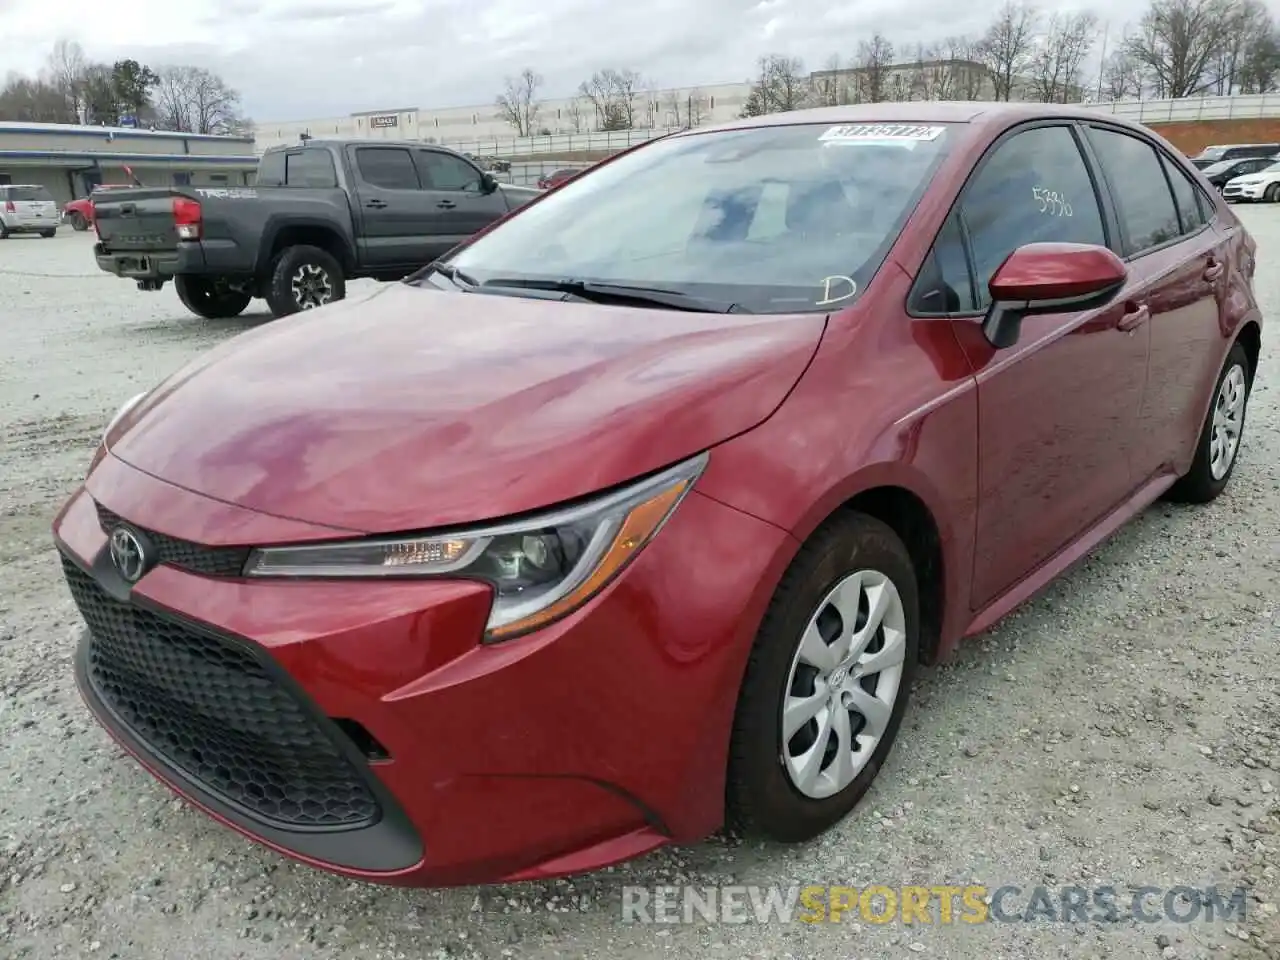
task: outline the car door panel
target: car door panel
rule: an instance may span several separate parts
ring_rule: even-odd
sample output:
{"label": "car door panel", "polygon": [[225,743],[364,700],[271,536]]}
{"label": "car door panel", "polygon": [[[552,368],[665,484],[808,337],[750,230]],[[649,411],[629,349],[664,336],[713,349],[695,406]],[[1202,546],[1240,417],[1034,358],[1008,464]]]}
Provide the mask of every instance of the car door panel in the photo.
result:
{"label": "car door panel", "polygon": [[435,204],[430,228],[433,244],[438,248],[437,257],[507,213],[507,203],[498,190],[485,192],[483,172],[462,158],[439,150],[421,149],[416,152],[420,178]]}
{"label": "car door panel", "polygon": [[363,227],[358,242],[362,262],[372,269],[413,268],[429,260],[431,223],[436,213],[433,193],[421,188],[409,148],[403,147],[347,145],[349,164],[357,179],[357,202]]}
{"label": "car door panel", "polygon": [[[980,318],[954,320],[955,333],[975,370],[979,409],[979,489],[971,601],[975,610],[988,604],[1077,538],[1130,495],[1135,486],[1131,462],[1134,426],[1141,400],[1147,360],[1149,322],[1122,330],[1125,315],[1141,316],[1140,284],[1132,279],[1104,309],[1077,311],[1026,317],[1017,344],[996,351],[982,335]],[[967,186],[959,205],[977,281],[978,309],[990,303],[988,285],[993,272],[1015,248],[1031,242],[1108,243],[1108,220],[1070,124],[1040,124],[1014,131],[989,151]]]}
{"label": "car door panel", "polygon": [[1124,254],[1130,270],[1142,285],[1150,314],[1150,351],[1144,392],[1136,424],[1134,467],[1141,481],[1186,467],[1199,434],[1203,412],[1202,399],[1218,371],[1214,342],[1219,339],[1219,296],[1224,284],[1226,250],[1221,235],[1207,223],[1206,211],[1213,205],[1172,157],[1152,142],[1110,127],[1089,125],[1088,141],[1116,200]]}

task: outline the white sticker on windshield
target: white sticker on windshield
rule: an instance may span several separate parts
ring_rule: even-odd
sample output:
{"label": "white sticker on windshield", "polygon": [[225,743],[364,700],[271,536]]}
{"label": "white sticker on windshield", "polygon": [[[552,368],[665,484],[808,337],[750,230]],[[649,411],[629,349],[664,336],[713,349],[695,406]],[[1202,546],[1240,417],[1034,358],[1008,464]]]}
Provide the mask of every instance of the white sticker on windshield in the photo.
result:
{"label": "white sticker on windshield", "polygon": [[918,142],[933,141],[945,131],[944,127],[936,126],[878,123],[868,124],[849,124],[832,127],[823,133],[818,139],[825,144],[860,143],[892,144],[912,148]]}

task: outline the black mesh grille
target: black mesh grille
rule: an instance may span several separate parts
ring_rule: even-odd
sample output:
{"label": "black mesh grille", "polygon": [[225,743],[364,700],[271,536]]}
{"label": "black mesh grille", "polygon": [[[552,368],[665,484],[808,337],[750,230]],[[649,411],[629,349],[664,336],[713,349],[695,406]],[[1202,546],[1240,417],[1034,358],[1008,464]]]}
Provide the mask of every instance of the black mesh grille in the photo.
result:
{"label": "black mesh grille", "polygon": [[263,822],[294,829],[348,828],[372,824],[381,816],[379,806],[366,781],[292,694],[276,681],[250,651],[108,596],[88,574],[64,557],[63,567],[72,594],[89,627],[88,677],[94,691],[144,744],[212,792]]}
{"label": "black mesh grille", "polygon": [[[155,547],[159,562],[185,569],[192,572],[215,577],[239,577],[250,553],[250,547],[209,547],[173,537],[130,524],[145,534]],[[95,502],[95,506],[102,529],[109,533],[114,526],[127,521]]]}

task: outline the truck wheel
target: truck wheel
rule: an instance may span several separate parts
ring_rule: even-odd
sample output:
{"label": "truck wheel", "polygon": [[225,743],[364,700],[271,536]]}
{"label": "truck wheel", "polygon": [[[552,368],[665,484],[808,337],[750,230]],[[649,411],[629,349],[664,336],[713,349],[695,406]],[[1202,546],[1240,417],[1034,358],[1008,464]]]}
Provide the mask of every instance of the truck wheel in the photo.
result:
{"label": "truck wheel", "polygon": [[89,223],[86,217],[78,211],[74,211],[70,218],[70,224],[75,231],[81,232],[88,231]]}
{"label": "truck wheel", "polygon": [[175,286],[182,303],[193,313],[205,319],[228,319],[240,315],[248,305],[251,299],[249,295],[229,288],[218,281],[203,277],[180,275],[175,278]]}
{"label": "truck wheel", "polygon": [[317,247],[306,245],[287,247],[274,261],[264,295],[273,316],[280,317],[320,307],[345,298],[345,281],[341,265],[331,254]]}

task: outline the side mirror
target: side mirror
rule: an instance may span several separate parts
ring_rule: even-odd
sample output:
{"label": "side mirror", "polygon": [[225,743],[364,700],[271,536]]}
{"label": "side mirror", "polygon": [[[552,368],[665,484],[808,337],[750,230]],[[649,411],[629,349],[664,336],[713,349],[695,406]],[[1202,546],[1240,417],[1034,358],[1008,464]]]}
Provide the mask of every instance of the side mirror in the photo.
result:
{"label": "side mirror", "polygon": [[490,194],[498,189],[499,183],[495,177],[490,172],[483,172],[481,175],[481,192],[485,194]]}
{"label": "side mirror", "polygon": [[1003,349],[1017,343],[1022,319],[1031,315],[1088,310],[1107,305],[1127,280],[1127,266],[1113,251],[1098,245],[1067,243],[1031,243],[1015,249],[995,272],[989,284],[992,303],[983,325],[983,333],[994,348]]}

